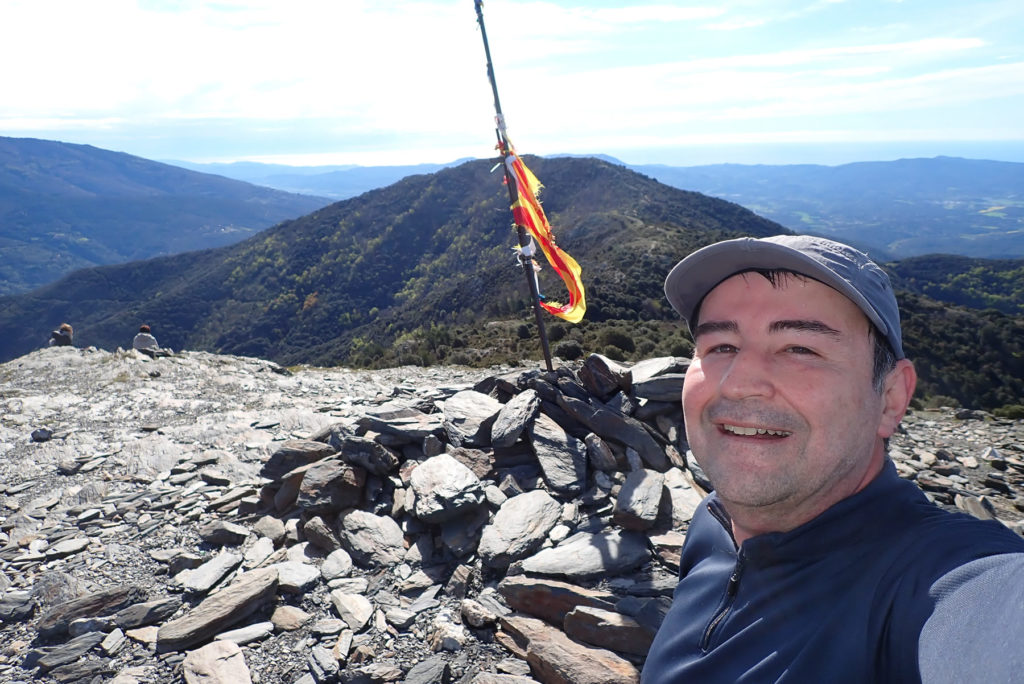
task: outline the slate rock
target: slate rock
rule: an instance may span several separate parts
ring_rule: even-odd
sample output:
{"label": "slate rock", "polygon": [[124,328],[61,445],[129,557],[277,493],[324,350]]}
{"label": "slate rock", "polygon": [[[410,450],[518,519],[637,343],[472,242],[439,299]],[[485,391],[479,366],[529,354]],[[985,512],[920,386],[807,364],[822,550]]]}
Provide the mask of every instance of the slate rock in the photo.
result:
{"label": "slate rock", "polygon": [[598,470],[604,472],[615,472],[619,467],[613,451],[607,443],[599,436],[593,433],[589,433],[584,439],[586,446],[589,464],[594,470]]}
{"label": "slate rock", "polygon": [[296,468],[316,462],[335,453],[335,448],[325,443],[307,440],[286,440],[280,444],[261,469],[260,475],[271,480],[275,480]]}
{"label": "slate rock", "polygon": [[636,397],[653,401],[670,402],[675,402],[680,400],[682,393],[682,389],[685,373],[667,373],[638,381],[634,381],[632,385],[633,393]]}
{"label": "slate rock", "polygon": [[688,475],[682,469],[673,467],[664,474],[664,481],[668,496],[672,523],[673,528],[680,528],[691,520],[694,514],[704,497],[703,493],[697,490]]}
{"label": "slate rock", "polygon": [[438,655],[415,664],[405,675],[403,684],[448,684],[451,680],[451,669],[444,656]]}
{"label": "slate rock", "polygon": [[639,469],[629,473],[617,496],[613,516],[614,521],[625,529],[644,530],[651,528],[655,524],[665,491],[664,483],[665,477],[659,472],[646,469]]}
{"label": "slate rock", "polygon": [[340,539],[331,526],[319,516],[315,516],[306,521],[303,527],[303,533],[308,541],[325,552],[330,553],[341,548],[341,543]]}
{"label": "slate rock", "polygon": [[580,440],[570,435],[557,423],[544,413],[539,413],[533,422],[530,431],[530,441],[544,474],[545,481],[557,492],[568,494],[576,494],[583,490],[586,479],[586,469],[587,459],[584,445]]}
{"label": "slate rock", "polygon": [[49,676],[59,682],[68,684],[92,681],[104,681],[115,672],[113,665],[109,659],[89,660],[79,660],[55,668],[49,672]]}
{"label": "slate rock", "polygon": [[206,542],[214,546],[238,546],[245,542],[249,535],[249,529],[241,525],[227,521],[215,520],[201,526],[198,530],[199,536]]}
{"label": "slate rock", "polygon": [[570,397],[559,396],[558,405],[593,432],[605,439],[614,441],[636,450],[647,467],[663,473],[671,464],[662,447],[651,435],[641,422],[598,405]]}
{"label": "slate rock", "polygon": [[380,406],[366,409],[361,417],[356,422],[361,429],[389,435],[410,443],[421,443],[428,437],[443,434],[442,414],[428,414],[412,407],[388,403]]}
{"label": "slate rock", "polygon": [[217,640],[187,654],[182,665],[182,671],[186,684],[252,684],[252,679],[242,651],[237,644],[226,640]]}
{"label": "slate rock", "polygon": [[329,458],[312,465],[306,470],[297,495],[296,504],[305,511],[314,514],[321,514],[338,511],[355,506],[361,502],[367,473],[361,468],[349,465],[336,458]]}
{"label": "slate rock", "polygon": [[410,484],[415,495],[414,513],[419,519],[429,523],[439,523],[459,516],[468,509],[480,506],[485,498],[482,484],[477,476],[468,468],[447,454],[439,454],[420,463],[411,473]]}
{"label": "slate rock", "polygon": [[260,536],[270,539],[275,546],[279,545],[284,541],[285,535],[285,529],[284,524],[279,518],[269,515],[263,515],[253,526],[253,532]]}
{"label": "slate rock", "polygon": [[101,632],[90,632],[74,638],[59,646],[49,647],[36,652],[38,656],[37,660],[31,653],[29,661],[38,666],[43,673],[60,666],[75,662],[103,641],[106,635]]}
{"label": "slate rock", "polygon": [[445,401],[443,413],[443,426],[452,445],[473,447],[488,446],[491,441],[491,427],[503,405],[487,395],[473,390],[466,390],[457,393]]}
{"label": "slate rock", "polygon": [[645,536],[641,533],[631,531],[608,530],[596,533],[579,532],[569,537],[557,547],[545,549],[521,562],[524,571],[537,574],[581,578],[603,575],[616,575],[634,569],[648,560],[650,556]]}
{"label": "slate rock", "polygon": [[286,561],[268,566],[278,572],[278,590],[283,593],[300,594],[314,588],[320,579],[320,571],[315,565],[297,561]]}
{"label": "slate rock", "polygon": [[366,626],[373,614],[374,608],[371,602],[364,595],[335,590],[330,593],[331,601],[341,619],[355,632],[359,632]]}
{"label": "slate rock", "polygon": [[525,642],[526,658],[538,680],[547,684],[638,684],[639,672],[630,662],[605,649],[596,648],[577,643],[558,630],[537,619],[514,616],[501,617],[502,628],[515,634],[520,641]]}
{"label": "slate rock", "polygon": [[131,629],[160,622],[172,616],[183,605],[180,597],[174,596],[136,604],[126,607],[114,614],[114,622],[120,629]]}
{"label": "slate rock", "polygon": [[282,631],[293,631],[299,629],[313,618],[311,615],[297,606],[284,604],[277,607],[274,611],[271,617],[271,622],[273,626]]}
{"label": "slate rock", "polygon": [[620,391],[628,393],[631,387],[631,376],[627,368],[602,355],[594,353],[588,356],[579,371],[580,380],[590,394],[603,401]]}
{"label": "slate rock", "polygon": [[498,591],[512,609],[544,620],[552,624],[561,625],[566,615],[575,608],[581,606],[608,609],[615,609],[615,595],[608,592],[586,588],[560,581],[519,575],[504,578],[498,585]]}
{"label": "slate rock", "polygon": [[491,446],[500,448],[512,446],[519,438],[536,414],[540,404],[540,399],[535,390],[528,389],[516,395],[503,406],[498,413],[491,430]]}
{"label": "slate rock", "polygon": [[365,567],[377,565],[392,565],[401,561],[405,553],[404,536],[398,524],[390,517],[377,515],[357,509],[351,509],[340,513],[338,520],[344,546],[356,562]]}
{"label": "slate rock", "polygon": [[277,587],[277,573],[274,569],[262,568],[239,575],[232,584],[208,597],[197,606],[183,616],[164,624],[157,633],[157,647],[160,652],[182,650],[211,638],[217,633],[233,625],[262,607],[263,603],[273,596]]}
{"label": "slate rock", "polygon": [[35,608],[35,602],[31,592],[27,591],[11,591],[0,596],[0,622],[19,622],[28,619],[32,614]]}
{"label": "slate rock", "polygon": [[399,464],[399,459],[392,450],[372,439],[354,436],[346,436],[338,442],[338,450],[344,462],[361,468],[367,472],[379,476],[385,476],[396,470]]}
{"label": "slate rock", "polygon": [[655,633],[647,629],[633,618],[611,610],[582,606],[578,606],[567,614],[562,624],[566,635],[577,641],[618,652],[642,656],[646,656],[650,648]]}
{"label": "slate rock", "polygon": [[131,585],[120,585],[98,591],[83,597],[58,605],[41,615],[36,625],[37,631],[45,638],[54,638],[66,633],[70,622],[77,619],[113,614],[126,606],[144,601],[147,594],[143,588]]}
{"label": "slate rock", "polygon": [[339,548],[328,555],[321,564],[320,571],[323,578],[327,582],[347,576],[351,573],[353,565],[351,555],[343,549]]}
{"label": "slate rock", "polygon": [[176,578],[186,590],[198,593],[204,593],[210,590],[240,564],[243,559],[243,555],[222,551],[207,562],[192,570],[186,570],[179,574]]}
{"label": "slate rock", "polygon": [[544,490],[536,490],[507,499],[487,526],[483,530],[478,548],[482,561],[489,566],[499,568],[506,567],[512,562],[526,557],[541,545],[549,532],[560,520],[563,507]]}
{"label": "slate rock", "polygon": [[222,632],[213,637],[217,640],[224,640],[231,641],[240,646],[267,638],[273,634],[275,629],[275,624],[271,621],[264,621],[251,624],[238,628]]}

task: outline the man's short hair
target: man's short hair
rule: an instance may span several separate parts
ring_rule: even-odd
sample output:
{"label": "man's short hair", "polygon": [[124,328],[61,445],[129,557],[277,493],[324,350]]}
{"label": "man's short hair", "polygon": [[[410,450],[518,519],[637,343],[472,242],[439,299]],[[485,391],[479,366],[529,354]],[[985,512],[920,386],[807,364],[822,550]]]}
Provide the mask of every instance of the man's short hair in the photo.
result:
{"label": "man's short hair", "polygon": [[873,357],[872,384],[876,392],[881,394],[885,386],[885,379],[896,366],[898,360],[891,346],[885,336],[872,324],[869,333],[873,341]]}

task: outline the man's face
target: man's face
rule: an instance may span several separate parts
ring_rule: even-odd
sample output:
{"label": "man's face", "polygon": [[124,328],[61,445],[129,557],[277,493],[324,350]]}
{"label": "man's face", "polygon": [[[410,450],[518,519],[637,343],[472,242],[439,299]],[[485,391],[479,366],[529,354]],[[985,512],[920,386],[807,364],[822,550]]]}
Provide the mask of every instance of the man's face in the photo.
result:
{"label": "man's face", "polygon": [[682,397],[687,436],[693,452],[733,518],[744,512],[781,521],[779,530],[794,528],[861,488],[881,464],[884,451],[880,425],[884,402],[872,386],[872,341],[866,316],[847,298],[819,281],[784,274],[773,284],[757,272],[732,276],[710,292],[702,303],[696,328],[694,358],[687,372]]}

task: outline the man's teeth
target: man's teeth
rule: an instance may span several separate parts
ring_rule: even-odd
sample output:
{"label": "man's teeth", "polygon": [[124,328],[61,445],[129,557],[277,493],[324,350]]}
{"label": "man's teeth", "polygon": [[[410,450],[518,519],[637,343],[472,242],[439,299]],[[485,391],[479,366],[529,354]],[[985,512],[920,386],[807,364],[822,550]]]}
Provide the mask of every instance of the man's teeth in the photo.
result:
{"label": "man's teeth", "polygon": [[792,433],[785,431],[774,430],[751,427],[746,427],[724,424],[723,429],[734,434],[747,436],[762,435],[779,436],[783,437],[788,436]]}

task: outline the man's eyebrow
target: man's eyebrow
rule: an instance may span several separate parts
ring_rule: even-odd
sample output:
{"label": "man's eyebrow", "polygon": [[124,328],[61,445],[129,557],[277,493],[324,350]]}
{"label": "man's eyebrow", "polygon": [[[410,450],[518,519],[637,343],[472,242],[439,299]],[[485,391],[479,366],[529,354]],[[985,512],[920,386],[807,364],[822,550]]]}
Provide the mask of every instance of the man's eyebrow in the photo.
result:
{"label": "man's eyebrow", "polygon": [[775,333],[787,330],[791,330],[808,332],[826,335],[834,337],[841,337],[841,332],[835,329],[818,320],[806,320],[799,319],[795,320],[781,320],[772,322],[769,326],[769,332]]}
{"label": "man's eyebrow", "polygon": [[696,338],[704,334],[720,332],[729,332],[734,333],[738,332],[738,324],[734,321],[709,321],[697,325],[693,332],[693,337]]}

